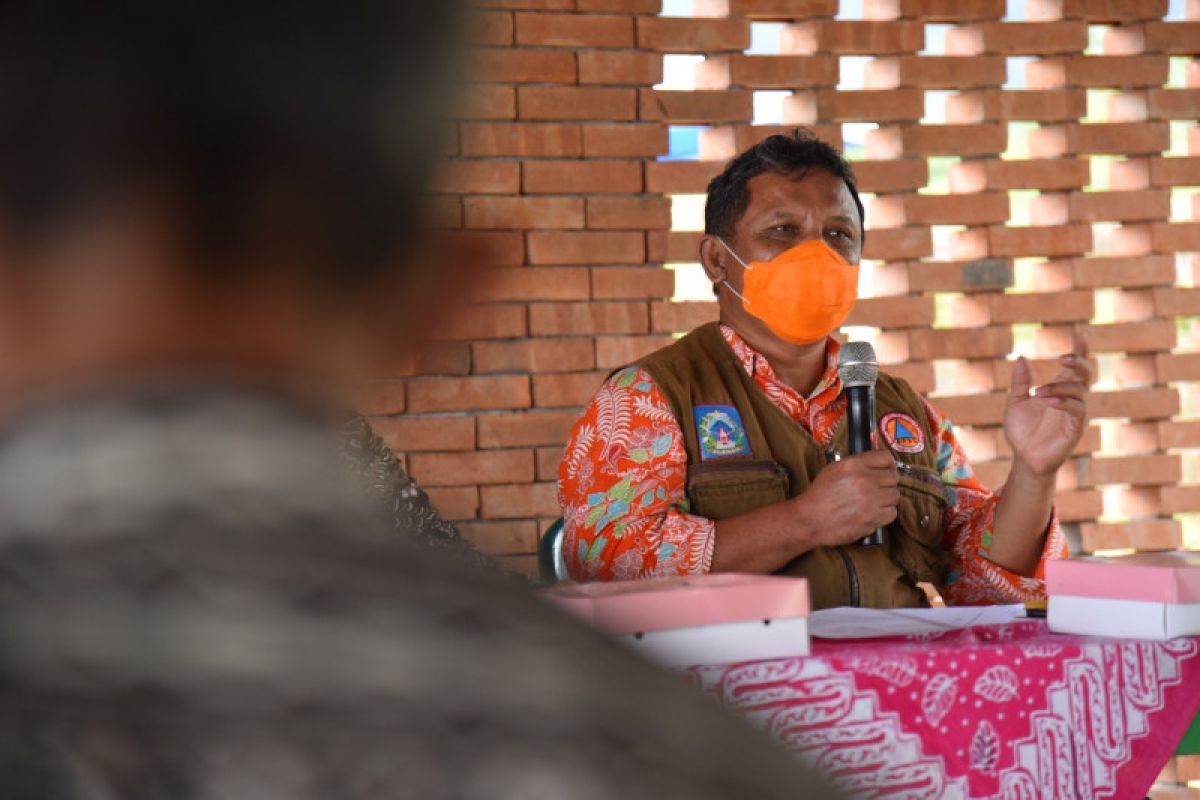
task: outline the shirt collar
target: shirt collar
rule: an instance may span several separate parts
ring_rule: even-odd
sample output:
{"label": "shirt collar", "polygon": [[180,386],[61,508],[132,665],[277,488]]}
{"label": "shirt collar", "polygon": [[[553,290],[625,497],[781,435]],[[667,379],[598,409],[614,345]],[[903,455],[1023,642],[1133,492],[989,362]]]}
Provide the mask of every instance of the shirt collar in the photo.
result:
{"label": "shirt collar", "polygon": [[[768,360],[753,348],[731,327],[724,323],[720,323],[720,330],[726,342],[750,377],[776,384],[784,385],[778,378]],[[810,400],[832,389],[836,395],[841,393],[841,385],[837,367],[840,343],[831,337],[826,339],[826,362],[823,374],[811,393],[805,399]]]}

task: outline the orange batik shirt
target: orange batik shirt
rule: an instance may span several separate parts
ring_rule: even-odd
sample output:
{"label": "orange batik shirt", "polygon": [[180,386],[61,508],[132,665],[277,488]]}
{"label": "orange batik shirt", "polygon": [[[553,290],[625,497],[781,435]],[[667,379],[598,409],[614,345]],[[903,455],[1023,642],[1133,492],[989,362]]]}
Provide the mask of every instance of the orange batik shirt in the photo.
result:
{"label": "orange batik shirt", "polygon": [[[715,538],[715,521],[689,513],[686,491],[688,464],[682,431],[667,398],[647,371],[633,365],[615,373],[602,386],[572,430],[559,471],[559,497],[564,519],[564,554],[571,576],[578,580],[616,580],[706,573],[710,570]],[[936,440],[937,464],[950,504],[943,518],[944,544],[953,557],[943,594],[948,602],[960,604],[1021,602],[1044,597],[1043,571],[1046,560],[1066,556],[1067,546],[1056,516],[1052,515],[1040,561],[1032,577],[1017,575],[988,559],[997,496],[976,479],[949,421],[922,398]],[[819,445],[829,446],[846,409],[837,368],[838,342],[829,340],[823,377],[807,399],[777,379],[771,365],[727,325],[720,325],[725,341],[765,396],[813,435]]]}

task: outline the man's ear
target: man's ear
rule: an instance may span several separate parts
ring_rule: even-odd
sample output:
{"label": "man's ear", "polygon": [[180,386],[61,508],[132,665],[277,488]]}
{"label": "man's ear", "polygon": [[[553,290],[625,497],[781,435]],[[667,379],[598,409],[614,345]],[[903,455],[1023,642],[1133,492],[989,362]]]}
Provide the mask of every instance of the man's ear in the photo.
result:
{"label": "man's ear", "polygon": [[728,278],[726,266],[730,257],[722,245],[714,236],[705,235],[700,242],[700,260],[706,274],[715,286]]}

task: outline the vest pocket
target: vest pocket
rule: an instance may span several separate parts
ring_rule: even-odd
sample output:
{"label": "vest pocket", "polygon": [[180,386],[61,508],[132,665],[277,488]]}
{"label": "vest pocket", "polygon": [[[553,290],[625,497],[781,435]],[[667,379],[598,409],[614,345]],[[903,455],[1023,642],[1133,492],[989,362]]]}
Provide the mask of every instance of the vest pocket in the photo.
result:
{"label": "vest pocket", "polygon": [[942,583],[949,558],[943,547],[943,517],[948,505],[944,494],[945,488],[939,476],[929,470],[903,463],[899,463],[899,489],[901,496],[897,519],[889,528],[888,544],[892,558],[909,576],[914,582],[925,581],[935,583]]}
{"label": "vest pocket", "polygon": [[773,459],[689,465],[687,493],[691,506],[690,512],[714,520],[719,520],[739,515],[766,505],[786,500],[788,495],[788,477],[785,469]]}

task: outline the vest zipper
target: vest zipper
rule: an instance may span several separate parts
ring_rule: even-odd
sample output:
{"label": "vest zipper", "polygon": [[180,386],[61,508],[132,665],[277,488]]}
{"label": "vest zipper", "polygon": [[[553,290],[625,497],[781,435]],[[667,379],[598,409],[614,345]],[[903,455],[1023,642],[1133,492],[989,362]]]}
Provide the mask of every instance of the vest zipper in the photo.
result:
{"label": "vest zipper", "polygon": [[855,567],[852,560],[841,546],[835,548],[838,553],[844,561],[847,571],[850,600],[849,605],[856,607],[861,606],[859,578]]}

